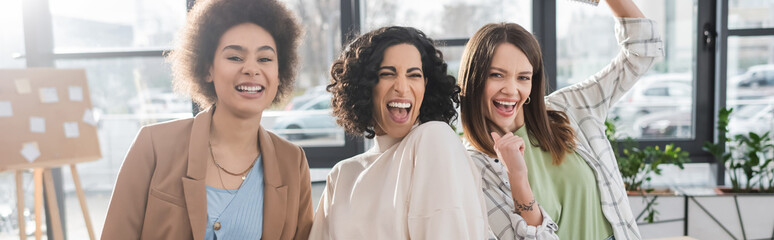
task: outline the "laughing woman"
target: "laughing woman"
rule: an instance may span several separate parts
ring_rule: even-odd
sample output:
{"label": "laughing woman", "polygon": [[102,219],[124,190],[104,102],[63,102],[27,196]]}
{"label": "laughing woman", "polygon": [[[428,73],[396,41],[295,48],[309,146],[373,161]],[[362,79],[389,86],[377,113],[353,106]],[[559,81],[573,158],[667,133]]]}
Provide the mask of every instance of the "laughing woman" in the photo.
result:
{"label": "laughing woman", "polygon": [[655,23],[645,17],[631,0],[608,0],[608,4],[616,18],[616,31],[620,52],[606,68],[584,81],[544,96],[546,81],[540,47],[533,35],[517,24],[510,23],[488,24],[476,32],[467,45],[462,57],[460,73],[462,123],[471,156],[481,170],[491,229],[498,239],[640,239],[640,235],[629,205],[613,151],[605,136],[605,121],[609,109],[652,65],[655,58],[663,54],[660,37],[654,29]]}
{"label": "laughing woman", "polygon": [[120,170],[105,222],[102,239],[307,239],[312,223],[311,193],[308,164],[302,149],[278,137],[260,125],[262,112],[292,90],[296,63],[296,51],[300,30],[292,14],[281,4],[274,0],[199,0],[188,15],[188,22],[179,37],[180,44],[170,56],[174,73],[175,88],[191,96],[200,106],[209,107],[195,117],[143,127],[128,153]]}
{"label": "laughing woman", "polygon": [[332,105],[339,124],[352,134],[365,134],[369,138],[375,138],[375,144],[369,151],[338,163],[328,175],[326,188],[318,206],[310,239],[486,239],[486,215],[475,165],[467,155],[461,142],[449,124],[456,116],[455,105],[458,101],[459,90],[453,77],[447,74],[447,66],[440,53],[423,33],[413,28],[401,27],[385,27],[365,34],[354,40],[333,65],[331,72],[333,80],[327,89],[333,93]]}

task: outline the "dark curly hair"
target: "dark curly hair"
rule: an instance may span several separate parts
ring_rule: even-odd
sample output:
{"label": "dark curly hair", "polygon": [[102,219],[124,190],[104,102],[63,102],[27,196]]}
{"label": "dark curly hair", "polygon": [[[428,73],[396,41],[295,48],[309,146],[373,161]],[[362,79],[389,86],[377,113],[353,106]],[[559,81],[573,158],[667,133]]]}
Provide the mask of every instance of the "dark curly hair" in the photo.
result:
{"label": "dark curly hair", "polygon": [[292,89],[294,82],[298,58],[297,49],[300,40],[301,28],[293,14],[281,3],[275,0],[198,0],[187,16],[187,22],[176,38],[177,46],[166,58],[172,64],[173,80],[173,87],[177,91],[191,96],[192,100],[204,107],[212,106],[217,100],[217,95],[213,84],[206,81],[213,62],[216,49],[222,35],[233,26],[245,23],[253,23],[260,26],[270,33],[277,45],[277,51],[280,83],[278,87],[278,92],[272,103],[280,102]]}
{"label": "dark curly hair", "polygon": [[394,26],[380,28],[364,34],[353,40],[345,49],[337,60],[333,64],[331,70],[332,83],[327,86],[327,90],[333,94],[332,101],[333,115],[337,117],[337,123],[343,127],[346,131],[354,135],[361,135],[365,132],[365,137],[374,138],[373,100],[372,91],[378,80],[378,70],[384,57],[384,53],[387,48],[400,44],[411,44],[419,50],[421,56],[422,68],[426,81],[424,99],[420,108],[418,119],[421,124],[430,121],[442,121],[449,124],[457,118],[456,106],[459,105],[459,95],[460,89],[456,84],[456,79],[447,73],[447,65],[444,61],[442,53],[436,48],[432,40],[423,33],[415,28]]}

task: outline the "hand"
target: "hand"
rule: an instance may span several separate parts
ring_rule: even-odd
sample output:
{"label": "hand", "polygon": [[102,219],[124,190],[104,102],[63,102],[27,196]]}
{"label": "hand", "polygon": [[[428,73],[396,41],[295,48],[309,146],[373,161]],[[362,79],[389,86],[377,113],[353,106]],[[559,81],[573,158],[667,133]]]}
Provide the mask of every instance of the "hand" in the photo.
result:
{"label": "hand", "polygon": [[523,157],[525,146],[524,139],[509,132],[502,136],[495,132],[491,132],[491,135],[495,143],[494,148],[498,158],[502,161],[508,171],[508,175],[518,174],[516,175],[526,176],[527,172],[526,164]]}

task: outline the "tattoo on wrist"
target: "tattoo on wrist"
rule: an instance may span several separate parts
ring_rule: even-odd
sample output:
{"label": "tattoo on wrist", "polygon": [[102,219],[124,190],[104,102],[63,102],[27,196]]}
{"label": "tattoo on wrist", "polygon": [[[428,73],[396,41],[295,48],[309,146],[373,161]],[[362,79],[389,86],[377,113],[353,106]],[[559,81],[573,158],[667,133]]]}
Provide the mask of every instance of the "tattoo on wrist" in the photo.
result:
{"label": "tattoo on wrist", "polygon": [[517,214],[521,215],[522,212],[527,211],[532,211],[534,206],[536,202],[535,199],[534,199],[529,202],[525,204],[522,204],[518,202],[514,202],[515,208],[514,212]]}

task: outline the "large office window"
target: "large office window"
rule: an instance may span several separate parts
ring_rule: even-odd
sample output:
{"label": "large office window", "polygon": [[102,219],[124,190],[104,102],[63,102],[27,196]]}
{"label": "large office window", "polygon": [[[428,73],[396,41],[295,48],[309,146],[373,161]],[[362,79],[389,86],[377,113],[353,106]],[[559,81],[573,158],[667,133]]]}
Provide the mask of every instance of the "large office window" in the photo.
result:
{"label": "large office window", "polygon": [[[656,21],[665,46],[665,57],[658,60],[654,65],[622,99],[611,109],[609,118],[616,120],[619,137],[630,137],[642,139],[659,139],[692,138],[694,130],[693,115],[695,81],[694,72],[695,52],[696,2],[691,0],[661,0],[657,1],[635,1],[646,16]],[[582,8],[568,4],[563,4],[565,0],[557,0],[557,79],[559,88],[585,80],[610,63],[619,50],[614,33],[614,20],[608,8],[603,1],[598,8]]]}
{"label": "large office window", "polygon": [[[285,101],[263,115],[262,121],[264,126],[299,145],[306,147],[329,148],[342,147],[346,145],[346,136],[343,129],[336,124],[330,104],[331,94],[324,89],[329,82],[330,67],[341,49],[340,1],[336,0],[307,1],[291,0],[282,0],[300,19],[304,29],[302,43],[299,48],[300,64],[294,91]],[[315,165],[323,159],[316,158],[311,160]]]}

